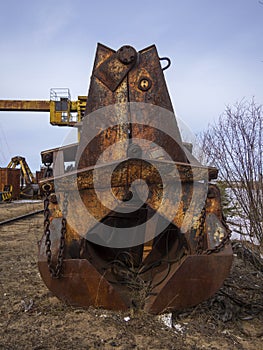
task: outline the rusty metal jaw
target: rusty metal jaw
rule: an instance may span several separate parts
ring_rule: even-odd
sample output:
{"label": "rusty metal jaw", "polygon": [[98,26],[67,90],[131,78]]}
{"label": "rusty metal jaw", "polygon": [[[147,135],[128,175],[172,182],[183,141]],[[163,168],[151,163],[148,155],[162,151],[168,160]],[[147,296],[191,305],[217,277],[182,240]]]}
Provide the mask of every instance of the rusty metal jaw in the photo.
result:
{"label": "rusty metal jaw", "polygon": [[[230,245],[226,241],[218,248],[223,239],[217,236],[214,228],[222,228],[218,215],[218,197],[211,197],[207,200],[205,209],[206,213],[203,236],[205,241],[202,252],[191,253],[186,235],[182,234],[179,228],[172,224],[161,234],[152,241],[145,243],[145,247],[151,245],[148,254],[144,255],[144,247],[125,249],[111,249],[89,243],[86,239],[75,235],[68,225],[63,264],[63,272],[60,279],[54,279],[50,273],[46,258],[46,251],[45,238],[41,241],[39,253],[39,267],[41,275],[48,288],[59,298],[70,304],[86,307],[91,305],[116,310],[127,310],[131,308],[141,308],[150,313],[157,314],[174,310],[178,310],[195,305],[208,298],[218,290],[229,273],[232,262],[232,251]],[[59,209],[57,203],[50,203],[51,219],[50,223],[52,255],[54,259],[59,255],[62,223],[62,213]],[[117,215],[118,220],[120,225],[120,216]],[[133,219],[130,215],[128,221]],[[197,245],[195,241],[195,248],[197,251]]]}
{"label": "rusty metal jaw", "polygon": [[[141,309],[154,314],[180,309],[195,305],[208,298],[219,289],[230,270],[232,259],[232,251],[228,241],[230,233],[223,219],[218,187],[207,183],[217,177],[218,169],[203,166],[190,154],[191,145],[186,149],[183,144],[164,77],[162,66],[155,45],[150,46],[138,52],[128,44],[115,51],[98,43],[85,113],[81,121],[80,142],[76,144],[42,152],[42,157],[48,166],[47,172],[49,177],[41,182],[44,190],[57,193],[58,203],[50,198],[49,205],[45,207],[46,229],[39,247],[39,271],[46,285],[59,298],[71,305],[101,307],[114,310]],[[64,171],[64,162],[74,157],[75,168],[68,172]],[[59,171],[56,175],[56,163],[52,172],[50,166],[56,158]]]}

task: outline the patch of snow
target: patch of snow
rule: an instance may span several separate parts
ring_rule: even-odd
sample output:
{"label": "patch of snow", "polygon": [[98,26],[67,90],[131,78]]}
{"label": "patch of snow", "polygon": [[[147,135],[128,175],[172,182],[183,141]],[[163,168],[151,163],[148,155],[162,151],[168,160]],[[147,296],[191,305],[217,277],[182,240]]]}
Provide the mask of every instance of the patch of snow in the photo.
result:
{"label": "patch of snow", "polygon": [[184,327],[183,326],[179,324],[176,324],[172,326],[177,330],[175,331],[177,331],[181,333],[185,332],[184,331]]}
{"label": "patch of snow", "polygon": [[33,306],[34,303],[32,299],[30,299],[29,302],[27,302],[24,300],[21,301],[21,306],[24,310],[24,312],[26,312],[30,311]]}
{"label": "patch of snow", "polygon": [[160,321],[168,327],[171,328],[173,327],[172,317],[172,313],[168,313],[168,314],[159,315],[158,317],[159,321]]}

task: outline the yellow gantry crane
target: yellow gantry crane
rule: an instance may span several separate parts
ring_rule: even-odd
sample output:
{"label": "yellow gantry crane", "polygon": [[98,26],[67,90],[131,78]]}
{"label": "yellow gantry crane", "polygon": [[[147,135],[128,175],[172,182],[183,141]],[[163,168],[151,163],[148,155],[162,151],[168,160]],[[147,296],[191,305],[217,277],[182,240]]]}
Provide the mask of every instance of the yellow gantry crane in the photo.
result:
{"label": "yellow gantry crane", "polygon": [[[72,127],[81,121],[85,113],[87,96],[78,96],[78,101],[71,101],[70,90],[67,88],[52,88],[50,91],[50,100],[0,100],[0,111],[14,111],[21,112],[19,111],[38,112],[50,112],[50,122],[52,125],[63,126],[68,126]],[[36,178],[33,175],[24,158],[19,156],[13,157],[7,167],[7,170],[20,166],[21,170],[20,196],[28,198],[37,195],[38,191],[38,186]],[[44,164],[53,162],[53,154],[59,149],[54,149],[41,152],[42,160]],[[71,146],[73,147],[65,147],[64,155],[65,159],[69,158],[70,160],[74,159],[77,147],[77,143]],[[4,192],[3,200],[9,199],[12,188],[11,184],[11,190],[7,190],[8,185],[4,183],[5,188]]]}
{"label": "yellow gantry crane", "polygon": [[71,101],[70,91],[66,88],[54,88],[50,90],[50,100],[0,100],[0,111],[21,111],[44,112],[50,112],[50,122],[52,125],[65,126],[73,126],[77,123],[80,122],[85,113],[87,96],[78,96],[78,101]]}
{"label": "yellow gantry crane", "polygon": [[26,185],[36,184],[37,182],[37,181],[30,169],[24,157],[19,156],[13,157],[7,166],[7,168],[15,169],[14,168],[18,167],[16,166],[20,166],[21,170],[21,174],[23,181]]}
{"label": "yellow gantry crane", "polygon": [[[25,158],[20,156],[16,156],[11,159],[11,160],[7,166],[7,170],[10,169],[15,169],[20,166],[20,197],[23,198],[33,198],[38,196],[39,188],[36,177],[34,176],[27,163]],[[11,190],[13,186],[11,183]]]}

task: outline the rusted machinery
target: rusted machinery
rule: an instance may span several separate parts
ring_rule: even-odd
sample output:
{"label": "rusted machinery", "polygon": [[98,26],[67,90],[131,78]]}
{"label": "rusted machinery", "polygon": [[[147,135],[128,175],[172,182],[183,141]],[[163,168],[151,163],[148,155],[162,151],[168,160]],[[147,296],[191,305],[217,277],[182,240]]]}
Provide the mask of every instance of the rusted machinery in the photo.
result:
{"label": "rusted machinery", "polygon": [[0,193],[0,203],[1,201],[6,202],[10,202],[12,199],[12,185],[5,185],[4,184],[3,189]]}
{"label": "rusted machinery", "polygon": [[20,169],[0,168],[0,202],[3,201],[9,201],[13,199],[18,199],[20,196]]}
{"label": "rusted machinery", "polygon": [[[219,189],[208,181],[217,178],[217,169],[204,167],[187,151],[182,142],[165,82],[163,71],[155,46],[151,46],[138,52],[130,46],[123,46],[117,52],[99,43],[97,50],[84,116],[78,126],[80,130],[80,143],[42,152],[42,159],[49,169],[54,161],[53,176],[42,181],[42,188],[45,192],[45,232],[39,247],[39,270],[44,281],[50,290],[61,299],[72,305],[101,307],[117,310],[125,310],[129,308],[141,308],[155,314],[192,306],[208,298],[218,290],[229,273],[232,261],[232,252],[229,243],[229,232],[222,215]],[[72,167],[66,172],[63,163],[72,160]]]}
{"label": "rusted machinery", "polygon": [[[41,276],[47,286],[57,297],[71,305],[100,307],[114,310],[141,309],[154,314],[181,309],[195,305],[210,297],[218,290],[229,273],[232,262],[232,251],[229,242],[230,233],[222,214],[219,189],[209,181],[217,178],[217,169],[201,165],[183,144],[165,81],[163,72],[170,64],[169,58],[160,58],[154,45],[137,52],[133,47],[126,45],[115,51],[103,45],[98,44],[87,100],[81,112],[77,112],[77,119],[74,124],[79,130],[80,139],[77,143],[42,152],[42,159],[47,168],[47,178],[41,181],[41,188],[44,193],[45,231],[39,245],[38,263]],[[62,119],[62,104],[70,101],[58,99],[54,105]],[[161,61],[168,62],[164,68]],[[70,114],[69,108],[66,117]]]}
{"label": "rusted machinery", "polygon": [[32,198],[37,196],[39,191],[39,187],[36,179],[29,167],[27,163],[25,158],[20,156],[14,156],[16,157],[12,157],[12,158],[7,166],[8,169],[14,169],[18,167],[20,167],[20,197],[23,198]]}

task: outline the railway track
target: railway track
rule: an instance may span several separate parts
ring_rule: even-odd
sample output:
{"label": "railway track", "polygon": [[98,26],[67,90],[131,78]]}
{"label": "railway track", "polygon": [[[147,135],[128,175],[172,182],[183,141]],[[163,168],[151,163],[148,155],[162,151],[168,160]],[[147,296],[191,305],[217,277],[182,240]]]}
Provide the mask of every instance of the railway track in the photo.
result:
{"label": "railway track", "polygon": [[41,210],[37,210],[24,214],[14,217],[1,221],[0,222],[0,226],[3,225],[7,224],[23,219],[37,214],[45,212],[44,211],[44,209],[39,209]]}

